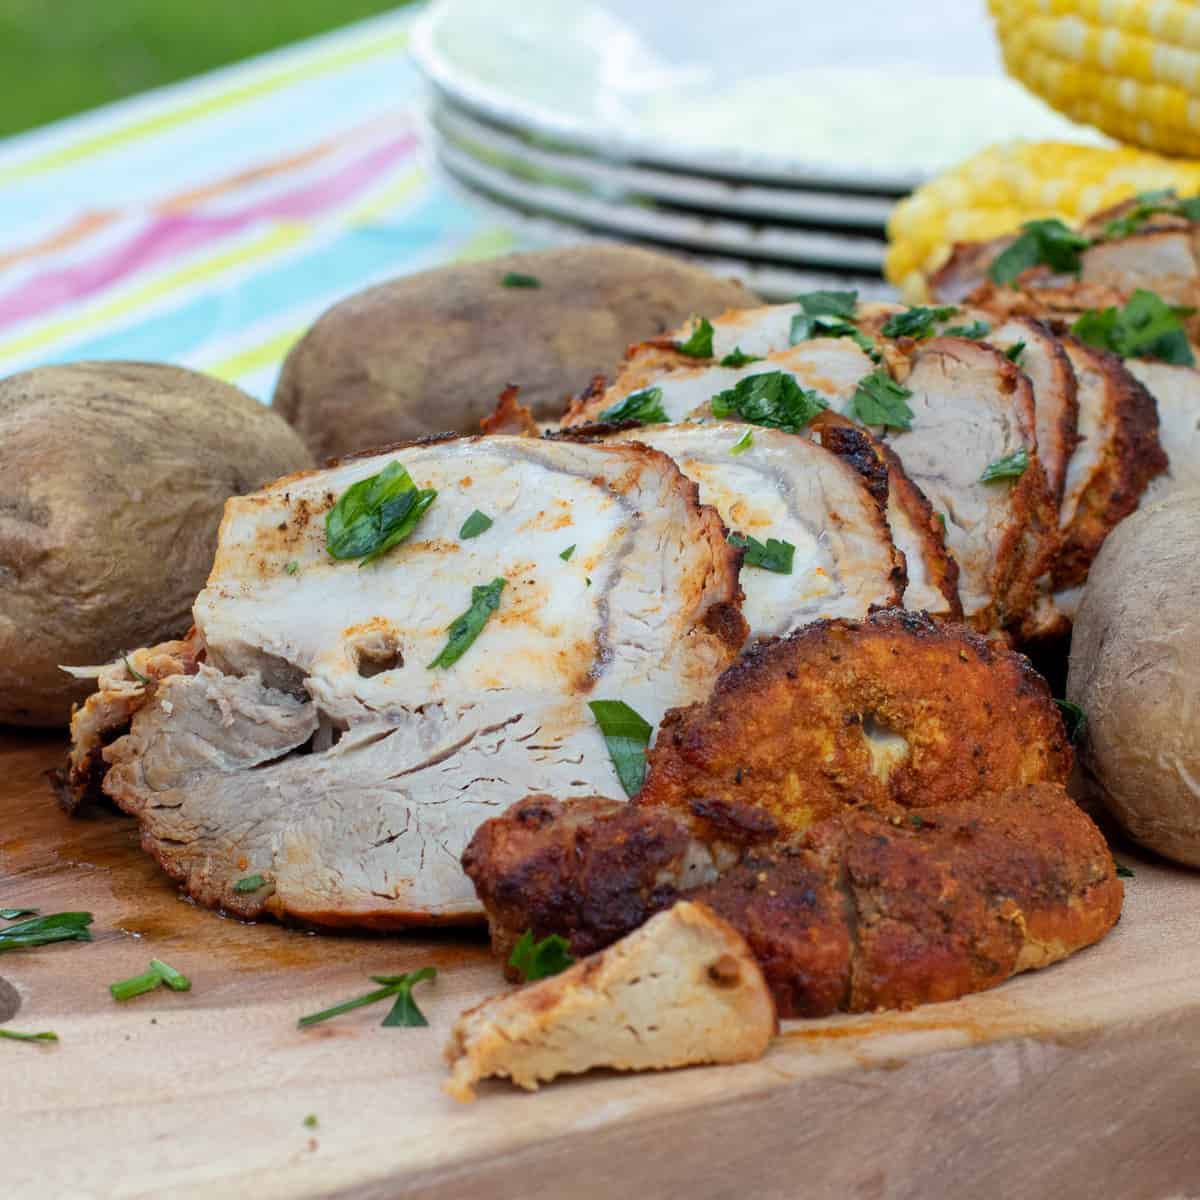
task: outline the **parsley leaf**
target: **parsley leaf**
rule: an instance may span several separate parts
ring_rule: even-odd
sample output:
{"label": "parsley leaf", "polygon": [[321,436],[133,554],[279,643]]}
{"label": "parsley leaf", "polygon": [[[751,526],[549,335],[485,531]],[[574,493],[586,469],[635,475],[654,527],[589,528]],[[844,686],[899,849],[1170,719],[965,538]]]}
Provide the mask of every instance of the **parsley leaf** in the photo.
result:
{"label": "parsley leaf", "polygon": [[1022,232],[1011,245],[998,255],[989,268],[988,275],[995,282],[1003,286],[1009,285],[1031,267],[1044,264],[1056,272],[1078,275],[1081,269],[1081,252],[1089,247],[1091,240],[1072,230],[1057,218],[1025,222]]}
{"label": "parsley leaf", "polygon": [[762,356],[753,355],[745,353],[736,345],[734,350],[722,358],[719,365],[723,367],[738,368],[759,361],[763,361]]}
{"label": "parsley leaf", "polygon": [[1115,868],[1117,877],[1122,878],[1131,878],[1135,877],[1135,872],[1131,869],[1124,865],[1119,863],[1115,863]]}
{"label": "parsley leaf", "polygon": [[1054,702],[1060,709],[1071,742],[1078,742],[1087,725],[1087,717],[1081,706],[1069,700],[1056,698]]}
{"label": "parsley leaf", "polygon": [[890,317],[883,326],[881,332],[886,337],[910,337],[918,340],[930,337],[933,333],[935,325],[944,321],[956,314],[958,310],[956,306],[916,306]]}
{"label": "parsley leaf", "polygon": [[12,921],[25,916],[38,916],[39,910],[35,908],[5,908],[0,910],[0,919]]}
{"label": "parsley leaf", "polygon": [[570,560],[576,548],[576,544],[573,544],[560,552],[559,556],[561,560],[566,561]]}
{"label": "parsley leaf", "polygon": [[735,456],[743,453],[752,448],[754,441],[753,431],[748,429],[731,448],[729,454]]}
{"label": "parsley leaf", "polygon": [[1194,365],[1194,356],[1181,318],[1193,314],[1195,309],[1167,305],[1156,293],[1138,288],[1121,310],[1114,307],[1085,311],[1072,326],[1072,333],[1090,345],[1116,353],[1122,357],[1152,358],[1176,365]]}
{"label": "parsley leaf", "polygon": [[64,912],[45,916],[37,916],[0,929],[0,952],[24,948],[30,948],[65,941],[91,941],[91,936],[87,927],[93,922],[92,914],[84,912]]}
{"label": "parsley leaf", "polygon": [[942,330],[942,336],[956,336],[972,340],[978,340],[986,336],[990,331],[990,324],[977,318],[966,324],[951,326]]}
{"label": "parsley leaf", "polygon": [[750,423],[797,433],[828,405],[817,393],[801,387],[791,375],[779,370],[755,374],[740,380],[731,388],[716,394],[710,403],[714,417],[722,418],[734,415]]}
{"label": "parsley leaf", "polygon": [[125,667],[132,679],[141,684],[147,685],[151,682],[150,678],[136,670],[130,663],[127,654],[122,660]]}
{"label": "parsley leaf", "polygon": [[744,550],[743,564],[781,574],[792,574],[795,546],[788,541],[769,538],[765,544],[749,535],[731,533],[727,539],[730,544]]}
{"label": "parsley leaf", "polygon": [[493,524],[493,520],[476,508],[468,517],[460,528],[459,537],[463,540],[470,540],[487,531]]}
{"label": "parsley leaf", "polygon": [[628,796],[633,797],[641,790],[647,766],[645,755],[654,728],[625,702],[618,700],[595,700],[587,703],[601,730],[619,779]]}
{"label": "parsley leaf", "polygon": [[447,629],[448,639],[446,645],[429,665],[429,670],[438,667],[446,668],[457,662],[477,638],[493,613],[499,607],[501,594],[507,582],[503,577],[497,577],[487,584],[473,587],[471,605],[469,609],[454,620]]}
{"label": "parsley leaf", "polygon": [[1005,479],[1018,478],[1027,470],[1030,462],[1028,450],[1021,448],[989,464],[980,476],[979,482],[984,483]]}
{"label": "parsley leaf", "polygon": [[879,361],[880,355],[873,341],[852,323],[857,311],[858,295],[856,291],[818,291],[797,296],[796,301],[803,311],[794,315],[789,327],[789,345],[816,338],[828,338],[849,337],[875,361]]}
{"label": "parsley leaf", "polygon": [[434,489],[417,489],[405,467],[394,460],[382,472],[352,484],[326,515],[326,546],[331,557],[340,560],[360,558],[364,567],[408,537],[438,494]]}
{"label": "parsley leaf", "polygon": [[263,875],[259,874],[255,874],[250,876],[240,879],[234,884],[233,891],[237,894],[248,894],[259,890],[266,886],[267,881]]}
{"label": "parsley leaf", "polygon": [[885,370],[880,369],[859,380],[851,405],[852,416],[867,425],[884,426],[907,431],[912,429],[913,413],[906,400],[913,394],[906,388],[892,380]]}
{"label": "parsley leaf", "polygon": [[57,1034],[49,1031],[32,1033],[13,1030],[0,1026],[0,1038],[23,1041],[50,1042],[57,1042],[59,1039]]}
{"label": "parsley leaf", "polygon": [[509,288],[536,289],[541,287],[541,283],[537,276],[516,272],[508,272],[501,279],[501,286]]}
{"label": "parsley leaf", "polygon": [[858,294],[857,290],[843,291],[818,290],[796,296],[795,300],[809,317],[822,315],[838,317],[851,322],[855,318],[858,302]]}
{"label": "parsley leaf", "polygon": [[686,341],[676,343],[676,348],[680,353],[697,358],[709,358],[713,356],[713,349],[714,327],[707,318],[701,318],[694,327]]}
{"label": "parsley leaf", "polygon": [[1006,357],[1015,364],[1019,365],[1026,346],[1025,341],[1017,341],[1004,351]]}
{"label": "parsley leaf", "polygon": [[597,420],[604,423],[617,423],[629,421],[635,421],[641,424],[667,423],[669,418],[662,406],[662,389],[658,387],[648,387],[632,393],[599,414]]}
{"label": "parsley leaf", "polygon": [[293,576],[297,574],[299,570],[299,564],[298,560],[291,560],[283,567],[286,574]]}
{"label": "parsley leaf", "polygon": [[191,981],[184,975],[160,960],[152,959],[146,972],[128,979],[110,984],[110,993],[115,1001],[123,1002],[156,989],[163,984],[173,991],[187,991],[191,989]]}
{"label": "parsley leaf", "polygon": [[576,961],[569,953],[569,941],[560,935],[552,934],[536,942],[531,929],[526,929],[514,946],[507,964],[517,970],[523,982],[529,982],[557,975]]}
{"label": "parsley leaf", "polygon": [[318,1117],[314,1114],[307,1114],[303,1121],[303,1125],[307,1128],[316,1128],[318,1125]]}
{"label": "parsley leaf", "polygon": [[1122,215],[1106,223],[1102,235],[1107,239],[1119,239],[1136,233],[1154,215],[1161,213],[1183,217],[1192,221],[1200,219],[1200,196],[1181,201],[1174,189],[1169,188],[1137,194],[1134,198],[1135,204]]}
{"label": "parsley leaf", "polygon": [[436,968],[429,966],[398,976],[371,976],[372,981],[383,985],[378,989],[354,999],[299,1019],[298,1027],[305,1028],[361,1007],[394,997],[398,999],[382,1024],[390,1026],[424,1026],[428,1023],[411,997],[411,989],[418,982],[435,979],[437,973]]}

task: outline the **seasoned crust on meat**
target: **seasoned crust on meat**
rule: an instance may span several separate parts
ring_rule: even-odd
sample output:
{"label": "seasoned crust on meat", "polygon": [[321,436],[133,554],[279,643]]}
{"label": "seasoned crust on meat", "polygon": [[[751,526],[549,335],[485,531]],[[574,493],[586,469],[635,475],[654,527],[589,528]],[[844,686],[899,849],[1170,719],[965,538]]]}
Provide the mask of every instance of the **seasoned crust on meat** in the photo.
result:
{"label": "seasoned crust on meat", "polygon": [[683,900],[600,953],[590,956],[556,976],[489,999],[459,1016],[444,1053],[452,1071],[444,1089],[460,1102],[474,1100],[474,1083],[491,1076],[506,1077],[529,1091],[560,1075],[581,1073],[597,1067],[625,1070],[669,1069],[693,1064],[742,1062],[763,1055],[778,1025],[774,1005],[760,968],[740,934],[703,905]]}
{"label": "seasoned crust on meat", "polygon": [[752,649],[719,678],[710,700],[666,714],[649,757],[649,771],[640,799],[646,805],[667,804],[687,812],[696,798],[765,808],[786,832],[797,833],[843,807],[892,802],[917,807],[967,796],[987,797],[1017,785],[1041,781],[1065,782],[1073,759],[1066,734],[1045,683],[1025,659],[961,628],[938,623],[917,614],[889,610],[861,622],[821,621],[782,640]]}
{"label": "seasoned crust on meat", "polygon": [[480,420],[481,432],[486,435],[505,434],[536,437],[540,432],[532,410],[519,402],[519,387],[510,385],[501,392],[494,410]]}

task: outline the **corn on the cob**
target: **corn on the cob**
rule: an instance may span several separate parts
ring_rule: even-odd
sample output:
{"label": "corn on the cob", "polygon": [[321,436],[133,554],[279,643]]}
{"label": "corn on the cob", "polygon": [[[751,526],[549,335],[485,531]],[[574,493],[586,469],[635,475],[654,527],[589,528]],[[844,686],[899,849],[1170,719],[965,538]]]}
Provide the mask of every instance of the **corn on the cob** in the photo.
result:
{"label": "corn on the cob", "polygon": [[886,262],[886,274],[911,303],[925,298],[925,279],[945,262],[955,241],[982,240],[1015,231],[1024,221],[1054,216],[1074,225],[1091,214],[1140,192],[1172,188],[1185,197],[1200,193],[1200,162],[1165,159],[1151,153],[1125,148],[1091,148],[1061,143],[1015,143],[987,149],[917,189],[894,208],[888,227],[890,244]]}
{"label": "corn on the cob", "polygon": [[1200,7],[1192,0],[989,0],[1008,72],[1058,110],[1127,143],[1170,154],[1200,157]]}

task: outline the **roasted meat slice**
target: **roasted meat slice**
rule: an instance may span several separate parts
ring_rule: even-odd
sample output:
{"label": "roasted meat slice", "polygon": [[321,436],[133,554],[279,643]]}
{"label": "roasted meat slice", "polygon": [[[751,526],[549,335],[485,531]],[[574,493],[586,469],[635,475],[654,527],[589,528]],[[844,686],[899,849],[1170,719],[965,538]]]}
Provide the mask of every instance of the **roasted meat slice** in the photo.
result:
{"label": "roasted meat slice", "polygon": [[1157,409],[1159,441],[1167,459],[1167,472],[1152,479],[1142,496],[1141,504],[1155,502],[1173,491],[1191,487],[1200,487],[1200,371],[1193,367],[1173,365],[1153,360],[1127,359],[1124,364],[1127,371],[1153,396]]}
{"label": "roasted meat slice", "polygon": [[[141,821],[143,844],[198,900],[251,918],[264,912],[321,923],[384,926],[476,918],[480,908],[457,860],[480,821],[534,789],[565,796],[617,791],[619,786],[605,742],[586,705],[589,699],[620,698],[654,723],[668,707],[703,697],[747,635],[738,607],[737,556],[715,511],[699,504],[696,489],[664,454],[644,446],[579,444],[500,436],[404,447],[280,481],[259,493],[229,501],[212,575],[194,610],[206,664],[153,683],[126,736],[105,748],[105,791]],[[439,493],[409,538],[373,564],[334,560],[327,551],[325,518],[340,496],[393,463],[403,464],[417,486]],[[439,666],[449,628],[490,580],[506,581],[461,656]],[[476,508],[493,521],[481,536],[463,538],[460,528]],[[263,887],[239,891],[237,881],[257,875]]]}

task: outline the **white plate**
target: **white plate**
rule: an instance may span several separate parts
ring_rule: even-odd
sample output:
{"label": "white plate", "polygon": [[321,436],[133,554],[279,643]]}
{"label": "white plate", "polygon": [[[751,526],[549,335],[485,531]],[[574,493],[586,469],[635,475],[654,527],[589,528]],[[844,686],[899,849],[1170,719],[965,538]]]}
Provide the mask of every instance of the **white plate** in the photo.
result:
{"label": "white plate", "polygon": [[480,120],[443,99],[433,105],[431,120],[441,137],[460,151],[519,178],[573,188],[615,201],[659,200],[677,206],[723,212],[766,220],[779,220],[820,225],[846,226],[882,232],[894,203],[893,199],[862,194],[807,190],[783,186],[774,187],[612,162],[538,145],[516,134]]}
{"label": "white plate", "polygon": [[712,218],[606,201],[568,188],[518,179],[495,167],[482,163],[435,134],[433,141],[438,160],[449,173],[495,199],[527,213],[540,214],[583,225],[612,237],[642,239],[703,252],[716,252],[786,264],[880,274],[886,247],[882,239],[846,236],[769,226],[757,226],[727,218]]}
{"label": "white plate", "polygon": [[[896,300],[896,290],[878,277],[867,276],[859,277],[816,271],[806,271],[775,264],[741,260],[731,256],[698,254],[660,245],[652,241],[635,239],[637,243],[655,249],[665,249],[675,256],[705,268],[719,275],[738,279],[766,300],[779,301],[793,298],[799,293],[826,288],[857,289],[864,299]],[[541,247],[613,240],[591,229],[544,216],[518,211],[473,188],[462,179],[444,171],[445,184],[464,201],[474,206],[487,218],[512,231],[524,247]]]}
{"label": "white plate", "polygon": [[1112,144],[1055,113],[1002,73],[984,0],[851,0],[819,5],[809,0],[567,0],[438,0],[414,27],[413,54],[431,80],[458,103],[498,123],[610,157],[672,166],[701,173],[901,192],[994,141],[1016,138]]}

